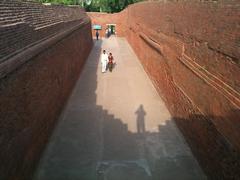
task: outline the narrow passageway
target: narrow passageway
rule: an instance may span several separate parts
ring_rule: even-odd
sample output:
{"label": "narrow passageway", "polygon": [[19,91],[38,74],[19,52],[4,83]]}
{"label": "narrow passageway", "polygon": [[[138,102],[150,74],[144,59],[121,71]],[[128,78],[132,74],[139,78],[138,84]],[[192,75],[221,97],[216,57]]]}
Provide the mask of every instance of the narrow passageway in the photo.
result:
{"label": "narrow passageway", "polygon": [[[166,107],[151,83],[130,46],[125,39],[112,36],[108,39],[104,39],[94,42],[94,46],[77,83],[59,120],[59,121],[43,155],[40,163],[35,175],[35,180],[127,180],[140,180],[161,179],[165,180],[169,179],[188,180],[206,179],[198,164],[173,121]],[[112,72],[107,71],[106,73],[101,73],[100,54],[103,49],[112,53],[116,62],[116,65]]]}

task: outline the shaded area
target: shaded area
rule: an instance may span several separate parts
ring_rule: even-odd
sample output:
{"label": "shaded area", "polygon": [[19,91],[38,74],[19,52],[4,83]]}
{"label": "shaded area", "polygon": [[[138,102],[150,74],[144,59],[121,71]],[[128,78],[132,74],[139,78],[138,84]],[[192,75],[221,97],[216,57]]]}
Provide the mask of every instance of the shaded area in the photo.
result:
{"label": "shaded area", "polygon": [[[235,118],[235,125],[239,127],[240,112],[239,110],[235,110],[228,113],[227,117],[210,116],[206,116],[198,114],[193,114],[187,118],[174,117],[174,119],[181,129],[184,135],[188,137],[187,141],[190,144],[194,154],[198,154],[201,156],[205,156],[205,151],[209,151],[208,158],[199,159],[199,161],[202,165],[207,164],[212,164],[206,168],[208,174],[210,174],[209,178],[214,179],[218,179],[219,176],[217,171],[214,169],[221,169],[224,179],[239,179],[240,175],[239,166],[240,168],[240,154],[237,148],[225,137],[221,133],[212,122],[212,119],[218,119],[218,121],[223,121],[227,118]],[[194,127],[194,128],[189,129],[189,126]],[[204,141],[204,146],[202,142],[202,141]],[[186,132],[186,128],[188,129]],[[208,137],[207,139],[204,137]]]}
{"label": "shaded area", "polygon": [[[84,68],[78,81],[82,83],[77,83],[70,99],[67,105],[67,110],[62,115],[44,154],[35,177],[36,180],[66,180],[70,179],[74,180],[81,179],[96,179],[96,163],[100,157],[101,147],[101,125],[100,123],[103,117],[108,114],[99,106],[95,106],[96,96],[94,92],[96,88],[96,76],[97,60],[101,52],[101,39],[97,43],[97,48],[89,56],[94,60],[90,63],[86,63]],[[82,99],[78,98],[80,92]],[[88,73],[88,71],[92,71],[94,73]]]}

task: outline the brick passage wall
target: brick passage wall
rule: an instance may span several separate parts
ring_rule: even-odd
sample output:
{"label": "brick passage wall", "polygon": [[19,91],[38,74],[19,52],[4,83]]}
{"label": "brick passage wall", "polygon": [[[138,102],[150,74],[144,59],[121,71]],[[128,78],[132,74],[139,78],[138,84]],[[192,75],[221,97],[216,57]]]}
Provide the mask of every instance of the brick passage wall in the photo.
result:
{"label": "brick passage wall", "polygon": [[49,6],[40,4],[35,2],[27,1],[23,1],[13,0],[9,1],[1,0],[0,3],[0,62],[14,55],[28,45],[30,45],[59,32],[75,24],[75,25],[84,19],[85,15],[84,10],[80,8],[76,7],[72,7],[56,6]]}
{"label": "brick passage wall", "polygon": [[[149,76],[152,80],[159,93],[165,101],[178,126],[181,130],[195,155],[210,179],[240,179],[240,78],[240,25],[240,6],[239,1],[196,2],[181,2],[145,2],[132,5],[118,15],[114,14],[104,15],[104,20],[99,18],[103,15],[91,14],[92,21],[100,24],[104,24],[113,18],[115,19],[117,26],[126,37],[135,51]],[[126,24],[121,26],[122,22]]]}
{"label": "brick passage wall", "polygon": [[[70,18],[58,26],[42,26],[41,32],[33,26],[33,20],[37,22],[40,15],[32,14],[32,21],[28,21],[18,24],[12,24],[6,27],[1,24],[0,29],[2,37],[2,32],[8,34],[10,45],[8,43],[3,45],[1,40],[1,48],[14,47],[11,52],[15,52],[19,47],[21,50],[13,56],[0,63],[0,71],[2,72],[12,66],[16,67],[2,76],[0,80],[0,178],[2,180],[27,180],[31,178],[35,165],[37,164],[41,153],[64,105],[75,83],[78,78],[82,67],[91,49],[92,45],[91,26],[90,20],[83,11],[76,8],[63,8],[47,7],[53,12],[48,15],[50,19],[63,12],[70,13],[69,16],[63,13],[65,19]],[[21,4],[20,1],[3,1],[7,3],[7,7],[11,6],[10,11],[12,10],[12,6],[17,2],[33,11],[44,11],[42,6],[38,4],[35,7],[34,3],[26,3]],[[45,40],[31,45],[22,49],[18,45],[25,45],[31,43],[27,37],[37,40],[43,37]],[[82,16],[82,20],[73,21],[71,20]],[[32,28],[31,31],[25,31],[24,27]],[[17,43],[12,36],[24,39],[18,39]],[[24,61],[24,65],[19,65],[18,61]],[[10,27],[9,32],[1,29]],[[49,33],[54,33],[54,36],[48,37]],[[0,52],[7,52],[2,48]],[[15,43],[16,48],[11,45]]]}
{"label": "brick passage wall", "polygon": [[239,42],[240,34],[240,5],[238,1],[233,2],[187,3],[182,2],[170,3],[143,3],[131,6],[128,10],[128,23],[127,38],[134,49],[159,92],[163,97],[171,113],[199,161],[203,168],[207,173],[210,179],[240,179],[240,173],[240,75],[240,46]]}

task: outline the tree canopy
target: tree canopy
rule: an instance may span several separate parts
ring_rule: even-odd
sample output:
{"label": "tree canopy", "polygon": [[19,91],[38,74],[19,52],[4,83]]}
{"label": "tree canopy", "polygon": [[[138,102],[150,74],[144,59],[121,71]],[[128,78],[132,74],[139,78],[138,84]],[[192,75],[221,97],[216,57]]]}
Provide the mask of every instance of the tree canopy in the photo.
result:
{"label": "tree canopy", "polygon": [[122,10],[130,4],[132,4],[136,2],[143,1],[141,0],[37,0],[38,2],[47,3],[57,4],[72,5],[78,5],[82,6],[87,10],[85,11],[102,12],[106,12],[111,13],[118,12]]}

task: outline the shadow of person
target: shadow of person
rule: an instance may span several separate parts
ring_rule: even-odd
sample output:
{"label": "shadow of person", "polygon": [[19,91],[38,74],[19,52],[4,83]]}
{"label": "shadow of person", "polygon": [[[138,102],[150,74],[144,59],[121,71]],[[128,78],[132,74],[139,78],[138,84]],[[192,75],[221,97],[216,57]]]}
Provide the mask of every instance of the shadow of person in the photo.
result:
{"label": "shadow of person", "polygon": [[136,119],[137,133],[140,134],[144,134],[145,132],[145,118],[146,112],[145,112],[142,104],[141,104],[138,109],[137,109],[135,113],[137,117]]}

